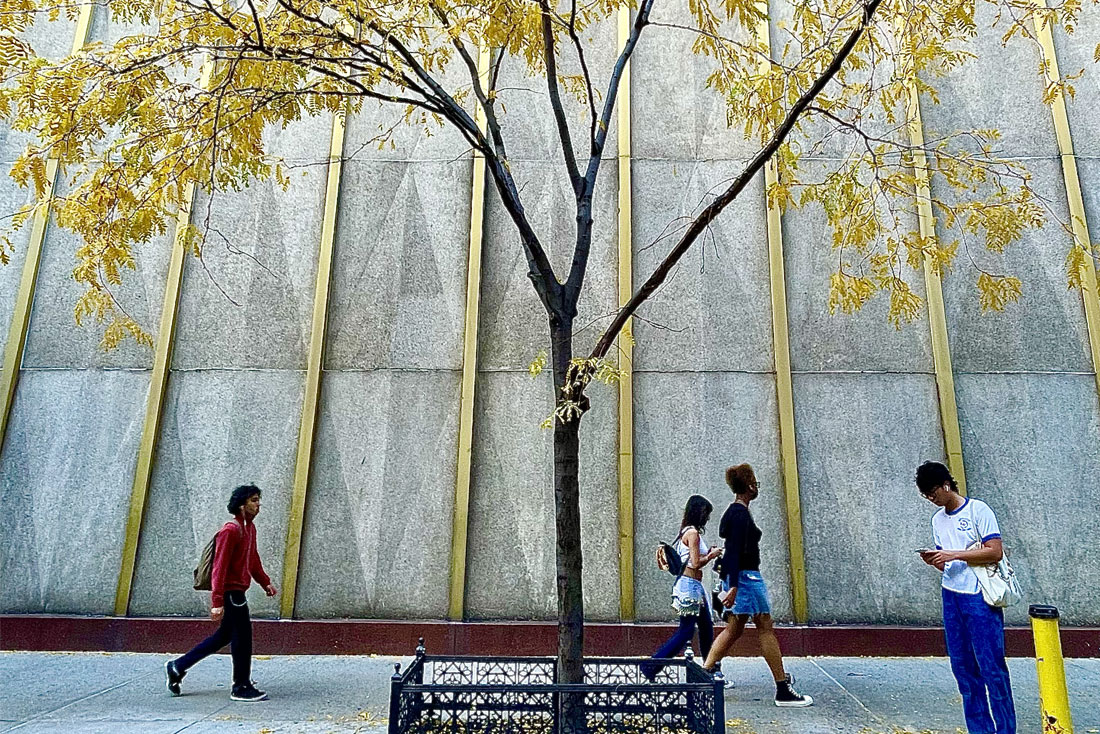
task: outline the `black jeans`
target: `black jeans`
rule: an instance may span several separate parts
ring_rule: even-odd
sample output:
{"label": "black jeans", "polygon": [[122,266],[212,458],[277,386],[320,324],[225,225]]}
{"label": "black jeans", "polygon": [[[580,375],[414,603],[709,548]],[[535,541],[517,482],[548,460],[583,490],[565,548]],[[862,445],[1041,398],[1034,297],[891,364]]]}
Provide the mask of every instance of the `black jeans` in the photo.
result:
{"label": "black jeans", "polygon": [[224,614],[219,627],[213,634],[201,642],[190,651],[175,661],[177,669],[183,674],[201,660],[230,644],[233,667],[233,686],[246,685],[250,683],[252,644],[252,633],[250,617],[245,592],[241,591],[227,591],[225,601]]}

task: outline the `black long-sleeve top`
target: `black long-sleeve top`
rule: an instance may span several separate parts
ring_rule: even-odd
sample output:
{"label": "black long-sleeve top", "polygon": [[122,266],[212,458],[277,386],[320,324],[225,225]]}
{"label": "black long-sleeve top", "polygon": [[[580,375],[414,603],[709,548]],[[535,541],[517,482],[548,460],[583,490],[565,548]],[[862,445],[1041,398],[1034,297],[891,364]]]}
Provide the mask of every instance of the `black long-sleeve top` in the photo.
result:
{"label": "black long-sleeve top", "polygon": [[735,502],[730,505],[723,515],[720,523],[719,534],[725,541],[724,552],[721,560],[722,578],[728,582],[730,587],[737,587],[739,572],[750,570],[759,571],[760,563],[759,543],[762,534],[755,524],[750,512],[745,505]]}

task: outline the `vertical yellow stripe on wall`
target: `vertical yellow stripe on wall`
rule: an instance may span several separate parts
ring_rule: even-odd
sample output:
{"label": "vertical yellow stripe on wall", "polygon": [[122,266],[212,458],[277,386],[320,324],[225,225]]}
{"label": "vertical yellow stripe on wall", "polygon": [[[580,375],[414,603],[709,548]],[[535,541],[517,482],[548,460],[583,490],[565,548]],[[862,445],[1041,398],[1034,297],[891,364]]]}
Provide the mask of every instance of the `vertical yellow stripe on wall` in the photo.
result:
{"label": "vertical yellow stripe on wall", "polygon": [[[196,189],[192,183],[185,192],[178,214],[158,332],[143,427],[130,499],[114,608],[115,616],[124,616],[128,611],[137,553],[160,426],[174,339],[174,331],[182,282],[183,262],[186,255],[186,232],[190,222]],[[200,87],[208,87],[213,70],[213,61],[207,60],[202,69]]]}
{"label": "vertical yellow stripe on wall", "polygon": [[[966,495],[966,483],[950,350],[940,274],[927,256],[924,260],[924,271],[929,322],[943,436],[948,466],[959,487],[960,493]],[[909,84],[908,113],[908,131],[914,151],[915,193],[917,202],[919,231],[922,238],[931,241],[936,239],[935,223],[930,196],[929,173],[924,147],[923,126],[915,81]]]}
{"label": "vertical yellow stripe on wall", "polygon": [[[628,320],[624,325],[618,342],[619,362],[622,373],[619,383],[618,420],[619,534],[620,618],[631,621],[635,616],[634,581],[634,511],[632,362],[633,344],[632,321]],[[621,79],[617,107],[618,131],[618,296],[620,305],[625,304],[632,295],[632,248],[630,70],[628,61]],[[628,39],[631,29],[631,9],[625,6],[618,13],[618,45],[620,54]]]}
{"label": "vertical yellow stripe on wall", "polygon": [[321,237],[316,275],[310,343],[291,502],[288,520],[279,615],[283,618],[292,618],[297,595],[304,516],[318,413],[320,387],[326,334],[328,300],[340,187],[346,123],[344,114],[336,114],[332,126]]}
{"label": "vertical yellow stripe on wall", "polygon": [[[806,574],[794,414],[793,386],[791,370],[781,213],[778,205],[769,199],[767,203],[767,226],[773,338],[780,448],[780,465],[785,499],[791,590],[792,610],[795,622],[804,623],[809,619],[807,578]],[[765,165],[765,187],[767,192],[778,181],[778,170],[774,157]],[[770,50],[769,17],[764,17],[758,32],[763,45]],[[764,60],[765,69],[770,68],[770,61]]]}
{"label": "vertical yellow stripe on wall", "polygon": [[[1064,94],[1059,88],[1049,101],[1052,114],[1066,189],[1074,242],[1091,254],[1090,241],[1081,185],[1079,178]],[[1084,308],[1091,353],[1098,393],[1100,393],[1100,302],[1097,289],[1097,276],[1093,259],[1088,255],[1079,269],[1083,286],[1081,294]],[[1047,83],[1052,85],[1061,81],[1060,72],[1054,45],[1051,25],[1035,18],[1035,27],[1041,48]],[[1039,7],[1046,7],[1043,1]]]}
{"label": "vertical yellow stripe on wall", "polygon": [[[0,447],[5,438],[23,357],[43,245],[47,228],[59,165],[56,159],[48,159],[45,170],[46,192],[34,214],[22,272],[0,372],[0,388],[2,403],[0,407]],[[73,54],[81,50],[88,40],[94,4],[90,3],[81,6],[71,50]]]}
{"label": "vertical yellow stripe on wall", "polygon": [[[476,149],[472,161],[473,168],[465,318],[464,333],[455,493],[452,530],[451,567],[448,614],[451,619],[462,620],[464,611],[473,432],[473,417],[476,380],[482,246],[483,232],[485,184],[485,159]],[[487,88],[490,54],[488,47],[484,46],[479,50],[478,69],[483,88]],[[486,124],[484,112],[479,106],[476,112],[477,123],[484,132]]]}

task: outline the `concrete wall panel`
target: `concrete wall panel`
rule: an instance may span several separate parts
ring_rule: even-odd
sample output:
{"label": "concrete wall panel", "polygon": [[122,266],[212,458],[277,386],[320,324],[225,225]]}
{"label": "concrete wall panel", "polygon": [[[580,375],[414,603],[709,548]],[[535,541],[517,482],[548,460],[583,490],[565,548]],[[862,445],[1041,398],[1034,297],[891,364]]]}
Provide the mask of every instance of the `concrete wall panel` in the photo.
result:
{"label": "concrete wall panel", "polygon": [[0,465],[0,578],[0,611],[109,614],[113,605],[136,452],[141,433],[148,372],[138,371],[61,370],[24,372],[14,404]]}
{"label": "concrete wall panel", "polygon": [[[498,87],[498,117],[513,172],[525,170],[522,161],[552,161],[557,176],[566,177],[563,154],[545,76],[529,76],[524,61],[512,58],[503,62]],[[602,105],[607,93],[611,70],[617,57],[616,22],[613,18],[590,27],[579,33],[595,92],[597,116],[602,113]],[[562,88],[560,93],[563,108],[568,122],[573,149],[581,172],[585,171],[590,154],[591,118],[587,101]],[[564,39],[565,45],[559,46],[557,59],[559,76],[577,76],[583,74],[576,51],[569,39]],[[614,158],[617,153],[617,117],[613,114],[609,123],[603,158]]]}
{"label": "concrete wall panel", "polygon": [[[1018,276],[1023,282],[1023,294],[1018,304],[1011,304],[1001,313],[981,313],[976,283],[978,272],[963,255],[944,283],[944,296],[954,367],[957,372],[999,371],[1092,371],[1087,333],[1079,290],[1068,290],[1064,259],[1070,245],[1069,235],[1053,220],[1039,230],[1029,230],[1020,241],[1009,246],[1003,257],[990,255],[981,244],[971,242],[972,255],[980,265],[996,273],[1006,272]],[[1027,163],[1040,190],[1051,192],[1052,204],[1064,221],[1068,221],[1061,167],[1057,162],[1033,160]]]}
{"label": "concrete wall panel", "polygon": [[349,162],[344,168],[330,300],[326,363],[328,369],[399,367],[460,370],[464,328],[472,166],[468,159],[454,162]]}
{"label": "concrete wall panel", "polygon": [[794,377],[796,428],[811,622],[844,623],[867,621],[902,624],[933,623],[940,619],[939,576],[910,550],[931,545],[929,520],[935,508],[921,498],[913,482],[914,469],[925,460],[945,460],[934,377],[926,375],[800,374]]}
{"label": "concrete wall panel", "polygon": [[[888,322],[889,293],[880,293],[855,314],[830,314],[828,310],[829,276],[837,268],[838,254],[831,246],[832,233],[819,206],[809,206],[804,209],[791,209],[783,217],[784,242],[791,363],[793,370],[807,372],[835,371],[929,372],[933,371],[930,330],[927,315],[923,308],[919,320],[895,330]],[[923,299],[925,295],[923,272],[903,267],[902,275],[916,294]]]}
{"label": "concrete wall panel", "polygon": [[[345,137],[344,154],[346,160],[369,161],[373,160],[450,162],[471,156],[470,144],[449,122],[439,125],[431,120],[424,123],[416,116],[411,123],[405,121],[405,105],[364,99],[361,109],[347,118]],[[470,90],[470,77],[466,65],[457,59],[440,75],[443,87],[453,92],[461,89]],[[472,93],[468,93],[465,107],[468,112],[473,110]]]}
{"label": "concrete wall panel", "polygon": [[[636,336],[635,368],[641,370],[716,370],[772,371],[774,367],[771,328],[766,216],[762,176],[757,178],[698,239],[654,296],[641,307],[633,328]],[[743,169],[743,162],[697,162],[641,161],[634,164],[634,288],[640,287],[672,249],[691,216],[695,215]]]}
{"label": "concrete wall panel", "polygon": [[[549,351],[548,317],[528,277],[529,271],[516,228],[494,190],[487,194],[481,296],[481,320],[479,332],[479,369],[524,369],[541,350]],[[595,195],[593,235],[587,273],[574,325],[574,353],[585,357],[606,326],[617,305],[616,277],[617,259],[617,178],[613,165],[609,164],[600,176]],[[528,216],[540,238],[560,281],[567,279],[575,241],[575,209],[572,191],[553,163],[540,162],[528,164],[529,178],[516,178],[523,193]]]}
{"label": "concrete wall panel", "polygon": [[326,373],[308,502],[296,616],[305,617],[443,618],[447,614],[457,441],[460,374],[456,371],[371,371]]}
{"label": "concrete wall panel", "polygon": [[[697,33],[690,30],[651,25],[643,33],[631,62],[632,152],[635,159],[663,159],[689,161],[712,159],[726,160],[751,157],[759,147],[755,142],[745,140],[742,127],[728,127],[726,101],[722,95],[704,86],[706,79],[716,69],[715,60],[690,52]],[[651,14],[652,22],[696,27],[685,3],[655,4]]]}
{"label": "concrete wall panel", "polygon": [[1100,36],[1100,7],[1090,4],[1083,4],[1080,10],[1080,21],[1074,34],[1070,35],[1056,25],[1052,29],[1061,74],[1065,77],[1085,73],[1072,83],[1077,95],[1066,99],[1075,152],[1080,156],[1100,157],[1100,122],[1094,112],[1095,100],[1100,97],[1100,76],[1094,58],[1097,41]]}
{"label": "concrete wall panel", "polygon": [[723,479],[726,467],[743,462],[752,463],[761,487],[761,496],[752,504],[753,517],[763,533],[761,544],[762,573],[768,585],[776,619],[790,619],[791,605],[785,510],[778,464],[778,424],[774,375],[712,372],[644,373],[635,375],[635,578],[637,619],[664,621],[675,615],[670,606],[671,577],[654,565],[653,551],[659,541],[672,542],[678,532],[686,499],[692,494],[703,494],[715,507],[705,537],[712,544],[722,543],[718,533],[721,516],[734,497]]}
{"label": "concrete wall panel", "polygon": [[1027,603],[1055,604],[1066,625],[1100,625],[1094,592],[1100,585],[1100,571],[1096,565],[1095,514],[1100,498],[1100,417],[1093,375],[1017,374],[958,375],[956,382],[969,494],[988,503],[997,515],[1005,545],[1024,590],[1024,602],[1008,610],[1006,622],[1027,625]]}
{"label": "concrete wall panel", "polygon": [[[555,540],[552,469],[552,431],[540,429],[540,422],[553,411],[553,389],[548,374],[533,381],[526,373],[486,372],[479,374],[476,416],[467,567],[466,616],[476,619],[550,619],[556,617]],[[589,389],[593,408],[585,417],[581,429],[580,484],[585,613],[588,620],[614,620],[619,614],[617,489],[617,425],[614,390],[597,384]]]}
{"label": "concrete wall panel", "polygon": [[1006,22],[991,28],[997,8],[991,4],[980,3],[975,6],[974,18],[979,30],[966,49],[977,56],[941,79],[931,80],[939,93],[940,103],[935,105],[925,94],[920,100],[926,139],[931,140],[942,135],[981,129],[999,129],[1002,135],[997,147],[1000,154],[1008,157],[1057,156],[1057,149],[1050,110],[1043,103],[1044,83],[1039,73],[1039,52],[1035,45],[1018,37],[1002,47],[1001,36],[1007,28]]}
{"label": "concrete wall panel", "polygon": [[312,121],[271,133],[273,150],[299,145],[296,162],[314,164],[293,177],[290,188],[285,192],[273,182],[259,183],[239,194],[220,194],[211,202],[204,196],[197,197],[192,221],[201,228],[210,223],[202,260],[187,258],[177,326],[174,369],[234,367],[304,369],[309,340],[317,256],[325,187],[325,167],[314,165],[327,158],[328,131],[312,130],[323,126]]}
{"label": "concrete wall panel", "polygon": [[[159,445],[155,460],[138,555],[130,611],[138,615],[184,614],[202,616],[207,610],[210,594],[192,591],[192,570],[210,537],[230,518],[225,505],[234,486],[253,483],[263,490],[261,514],[257,518],[258,549],[265,569],[276,585],[280,586],[303,387],[301,374],[287,371],[205,371],[201,372],[175,372],[170,376]],[[254,585],[248,598],[253,616],[276,616],[279,599],[269,599]]]}
{"label": "concrete wall panel", "polygon": [[[52,225],[47,231],[34,298],[23,363],[24,368],[64,368],[119,367],[151,369],[153,360],[153,350],[130,339],[124,340],[116,349],[106,352],[100,347],[104,326],[88,316],[80,327],[75,322],[74,307],[85,288],[70,277],[77,262],[74,255],[82,242],[70,232]],[[167,237],[159,237],[151,242],[133,247],[135,269],[122,271],[123,284],[113,287],[114,296],[121,308],[155,339],[159,326],[172,241]]]}

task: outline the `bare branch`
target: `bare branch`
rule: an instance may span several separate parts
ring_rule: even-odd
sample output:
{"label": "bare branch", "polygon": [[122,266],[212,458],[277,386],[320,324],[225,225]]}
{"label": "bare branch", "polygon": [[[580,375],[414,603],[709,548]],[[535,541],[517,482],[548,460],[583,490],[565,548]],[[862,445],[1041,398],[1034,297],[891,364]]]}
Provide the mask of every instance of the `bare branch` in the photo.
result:
{"label": "bare branch", "polygon": [[871,21],[882,0],[872,0],[864,5],[860,23],[850,34],[833,59],[815,82],[799,98],[788,112],[785,118],[768,143],[759,151],[725,192],[709,205],[695,219],[677,244],[640,288],[620,310],[591,353],[591,358],[601,358],[607,353],[616,337],[630,317],[652,294],[661,284],[672,269],[711,222],[732,202],[763,167],[770,157],[776,152],[808,106],[838,72]]}
{"label": "bare branch", "polygon": [[579,198],[582,192],[582,182],[573,148],[571,136],[561,100],[557,76],[555,48],[552,25],[552,14],[547,0],[539,0],[542,20],[544,58],[546,69],[547,87],[567,170],[575,195]]}

